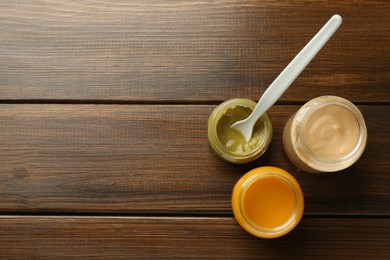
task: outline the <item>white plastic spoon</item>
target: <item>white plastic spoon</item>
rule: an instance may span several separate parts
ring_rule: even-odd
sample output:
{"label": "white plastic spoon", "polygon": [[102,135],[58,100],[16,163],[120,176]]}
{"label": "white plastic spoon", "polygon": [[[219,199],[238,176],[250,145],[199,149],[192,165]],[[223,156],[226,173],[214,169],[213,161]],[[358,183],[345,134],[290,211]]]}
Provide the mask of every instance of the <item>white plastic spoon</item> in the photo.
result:
{"label": "white plastic spoon", "polygon": [[336,14],[331,17],[330,19],[309,42],[296,56],[270,85],[261,97],[259,101],[251,114],[245,119],[234,123],[230,127],[240,131],[247,141],[249,141],[252,135],[254,125],[257,121],[280,97],[287,89],[316,55],[325,44],[336,31],[342,22],[341,16]]}

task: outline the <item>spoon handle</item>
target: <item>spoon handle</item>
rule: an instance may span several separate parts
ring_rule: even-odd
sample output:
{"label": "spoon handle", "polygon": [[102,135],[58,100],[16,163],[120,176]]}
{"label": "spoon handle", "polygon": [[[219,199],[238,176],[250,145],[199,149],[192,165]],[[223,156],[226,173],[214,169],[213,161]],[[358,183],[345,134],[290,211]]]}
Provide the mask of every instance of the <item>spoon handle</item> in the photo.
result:
{"label": "spoon handle", "polygon": [[267,111],[280,97],[310,62],[336,31],[342,22],[341,16],[336,14],[331,17],[330,19],[320,30],[307,44],[295,57],[271,84],[264,93],[260,99],[253,112],[252,115],[254,115],[253,120],[257,121],[259,117]]}

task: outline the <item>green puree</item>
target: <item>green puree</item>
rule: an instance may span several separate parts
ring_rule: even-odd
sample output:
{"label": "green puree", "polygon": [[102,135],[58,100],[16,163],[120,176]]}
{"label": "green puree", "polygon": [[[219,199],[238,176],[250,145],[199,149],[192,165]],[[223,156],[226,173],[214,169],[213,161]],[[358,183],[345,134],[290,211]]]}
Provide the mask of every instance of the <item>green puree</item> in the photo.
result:
{"label": "green puree", "polygon": [[247,142],[240,132],[229,127],[236,122],[242,120],[246,118],[251,114],[252,110],[246,107],[238,106],[234,106],[236,107],[229,108],[222,116],[218,122],[217,127],[217,133],[219,140],[224,147],[229,151],[236,154],[246,154],[251,152],[261,145],[261,140],[263,139],[264,131],[264,124],[261,118],[256,122],[251,139]]}

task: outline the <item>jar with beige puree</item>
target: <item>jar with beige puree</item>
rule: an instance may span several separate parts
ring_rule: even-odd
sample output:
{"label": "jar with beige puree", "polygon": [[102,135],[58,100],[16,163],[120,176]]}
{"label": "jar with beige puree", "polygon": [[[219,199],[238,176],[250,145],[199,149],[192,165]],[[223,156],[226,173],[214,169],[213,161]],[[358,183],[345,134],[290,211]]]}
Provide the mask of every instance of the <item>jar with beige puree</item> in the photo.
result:
{"label": "jar with beige puree", "polygon": [[349,101],[343,98],[335,96],[322,96],[309,101],[301,107],[297,113],[290,118],[285,127],[283,135],[283,145],[287,156],[294,165],[303,171],[311,173],[340,171],[354,164],[361,156],[366,146],[367,132],[365,122],[361,113],[357,107]]}
{"label": "jar with beige puree", "polygon": [[214,109],[208,120],[208,138],[211,148],[219,157],[228,162],[240,164],[252,161],[260,157],[265,152],[271,141],[272,137],[272,124],[267,114],[262,115],[255,125],[252,137],[248,142],[245,139],[237,130],[230,128],[233,123],[244,119],[248,117],[256,106],[256,102],[248,99],[232,99],[224,102]]}

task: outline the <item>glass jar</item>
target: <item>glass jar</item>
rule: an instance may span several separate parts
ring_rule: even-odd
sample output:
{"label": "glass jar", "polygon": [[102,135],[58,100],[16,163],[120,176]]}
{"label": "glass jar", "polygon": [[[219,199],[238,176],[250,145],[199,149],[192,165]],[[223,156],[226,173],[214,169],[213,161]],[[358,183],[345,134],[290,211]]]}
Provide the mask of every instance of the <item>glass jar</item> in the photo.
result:
{"label": "glass jar", "polygon": [[284,129],[283,138],[283,144],[285,152],[290,161],[298,168],[306,172],[312,173],[327,172],[334,172],[342,170],[354,164],[361,156],[365,149],[367,137],[367,131],[364,119],[358,108],[351,102],[343,98],[335,96],[322,96],[311,100],[301,107],[298,112],[289,119]]}
{"label": "glass jar", "polygon": [[232,207],[235,218],[242,228],[254,236],[262,238],[276,238],[286,234],[296,227],[302,217],[304,209],[304,199],[302,190],[295,178],[287,172],[277,167],[266,166],[253,169],[240,178],[234,188],[232,196]]}
{"label": "glass jar", "polygon": [[247,142],[242,135],[237,130],[230,128],[233,123],[244,119],[248,117],[256,106],[256,102],[248,99],[232,99],[224,102],[214,109],[208,120],[208,138],[210,146],[215,153],[221,158],[226,161],[239,164],[250,162],[260,157],[267,150],[272,138],[272,125],[268,116],[265,112],[255,124],[251,139]]}

